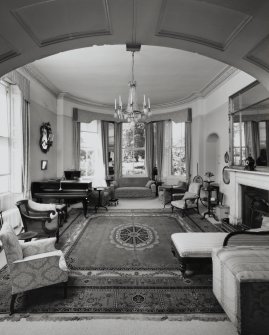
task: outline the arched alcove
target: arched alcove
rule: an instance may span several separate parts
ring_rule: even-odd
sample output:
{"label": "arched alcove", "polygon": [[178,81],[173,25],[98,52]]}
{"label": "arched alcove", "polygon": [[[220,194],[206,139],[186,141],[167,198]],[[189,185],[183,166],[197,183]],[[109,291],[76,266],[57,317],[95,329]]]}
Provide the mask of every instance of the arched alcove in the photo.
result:
{"label": "arched alcove", "polygon": [[205,171],[209,171],[214,173],[214,177],[213,179],[217,182],[219,178],[219,164],[220,158],[219,160],[220,150],[219,135],[215,133],[212,133],[207,136],[206,140],[205,161]]}

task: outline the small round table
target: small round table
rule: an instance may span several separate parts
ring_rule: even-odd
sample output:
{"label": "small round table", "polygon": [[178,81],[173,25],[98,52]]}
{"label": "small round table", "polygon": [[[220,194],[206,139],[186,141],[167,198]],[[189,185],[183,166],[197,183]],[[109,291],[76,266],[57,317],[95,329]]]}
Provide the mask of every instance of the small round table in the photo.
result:
{"label": "small round table", "polygon": [[94,189],[97,190],[99,192],[98,197],[98,203],[95,207],[95,212],[97,212],[97,209],[101,207],[106,209],[107,210],[108,210],[107,207],[102,205],[101,200],[101,192],[104,191],[105,188],[101,188],[102,187]]}
{"label": "small round table", "polygon": [[31,238],[34,238],[38,236],[38,233],[36,232],[30,231],[26,231],[28,232],[21,233],[17,235],[18,239],[20,240],[24,240],[25,242],[29,242],[33,239]]}

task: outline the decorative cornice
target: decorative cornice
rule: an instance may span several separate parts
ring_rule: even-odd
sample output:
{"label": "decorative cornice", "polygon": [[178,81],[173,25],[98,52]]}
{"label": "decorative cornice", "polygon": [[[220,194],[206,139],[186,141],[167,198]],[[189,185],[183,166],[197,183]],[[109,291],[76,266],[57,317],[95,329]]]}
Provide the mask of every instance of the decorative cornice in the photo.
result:
{"label": "decorative cornice", "polygon": [[221,72],[206,85],[202,88],[200,92],[203,98],[209,94],[216,88],[220,85],[227,79],[231,76],[237,74],[240,70],[230,66],[226,66]]}
{"label": "decorative cornice", "polygon": [[[86,107],[91,107],[95,109],[95,110],[106,111],[110,113],[114,109],[114,105],[108,104],[98,103],[87,99],[74,96],[67,92],[62,92],[51,82],[31,64],[24,66],[23,68],[30,76],[36,80],[45,88],[51,92],[54,96],[59,98],[63,98],[72,103],[79,104]],[[225,80],[239,72],[239,70],[231,66],[227,66],[198,92],[194,92],[187,96],[183,98],[166,103],[160,104],[152,105],[152,109],[157,110],[162,110],[165,108],[175,108],[184,104],[193,102],[196,99],[205,97],[225,81]]]}
{"label": "decorative cornice", "polygon": [[226,66],[225,68],[198,92],[194,92],[188,96],[178,100],[173,101],[168,103],[156,105],[153,106],[154,108],[161,109],[169,107],[174,107],[188,103],[189,103],[193,101],[198,98],[204,98],[231,76],[234,75],[240,71],[240,70],[230,66]]}
{"label": "decorative cornice", "polygon": [[35,68],[35,66],[31,64],[28,64],[22,67],[22,68],[29,76],[35,80],[51,93],[56,97],[57,97],[60,92],[60,90],[50,81],[39,71]]}

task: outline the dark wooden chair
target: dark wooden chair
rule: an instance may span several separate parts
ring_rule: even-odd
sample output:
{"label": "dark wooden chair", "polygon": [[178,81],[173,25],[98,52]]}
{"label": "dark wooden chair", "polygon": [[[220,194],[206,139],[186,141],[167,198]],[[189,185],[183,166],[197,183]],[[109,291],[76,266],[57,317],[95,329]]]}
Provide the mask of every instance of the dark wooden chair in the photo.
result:
{"label": "dark wooden chair", "polygon": [[[41,204],[36,203],[30,200],[20,200],[16,204],[20,212],[25,232],[30,231],[36,232],[38,233],[37,237],[52,237],[56,236],[57,243],[59,239],[59,223],[57,210],[55,205]],[[30,202],[35,205],[30,207],[29,203]]]}

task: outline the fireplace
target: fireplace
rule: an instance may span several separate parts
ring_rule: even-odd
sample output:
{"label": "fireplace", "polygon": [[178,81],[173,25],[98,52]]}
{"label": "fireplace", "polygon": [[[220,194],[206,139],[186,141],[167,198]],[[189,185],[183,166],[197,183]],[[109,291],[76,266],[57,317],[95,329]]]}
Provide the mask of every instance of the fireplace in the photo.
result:
{"label": "fireplace", "polygon": [[267,190],[257,188],[244,185],[241,185],[241,190],[242,198],[241,202],[242,218],[242,222],[247,226],[251,228],[260,228],[262,223],[263,215],[269,216],[269,191]]}
{"label": "fireplace", "polygon": [[[224,185],[223,188],[226,198],[225,204],[230,207],[230,216],[229,214],[230,223],[235,224],[242,222],[244,224],[250,227],[252,224],[251,213],[252,215],[251,209],[257,209],[256,212],[260,211],[260,216],[263,211],[267,205],[266,205],[269,201],[269,171],[251,171],[243,170],[229,169],[230,175],[230,185]],[[253,224],[256,226],[260,224],[257,220],[257,222]],[[263,210],[260,208],[263,207]],[[261,221],[261,217],[259,220]]]}

